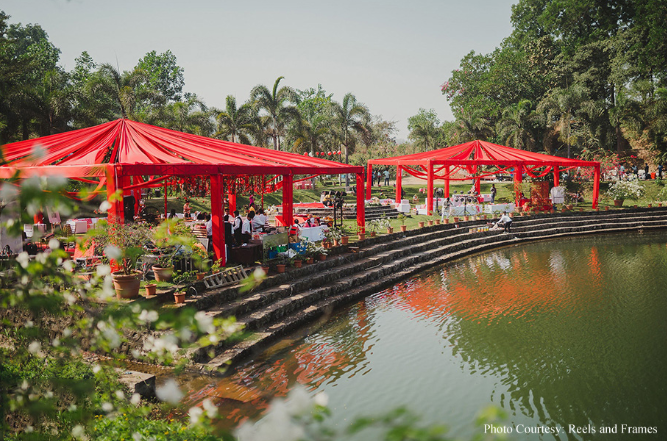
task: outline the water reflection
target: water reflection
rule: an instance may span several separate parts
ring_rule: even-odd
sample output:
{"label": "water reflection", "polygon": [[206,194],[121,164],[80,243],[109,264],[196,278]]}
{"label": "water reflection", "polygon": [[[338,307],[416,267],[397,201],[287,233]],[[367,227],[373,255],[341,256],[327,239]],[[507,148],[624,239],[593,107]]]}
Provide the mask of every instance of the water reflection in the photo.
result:
{"label": "water reflection", "polygon": [[513,424],[579,425],[625,424],[641,426],[658,426],[661,434],[665,431],[661,410],[666,396],[667,358],[664,342],[667,333],[665,285],[667,281],[667,255],[666,236],[627,236],[620,245],[618,236],[550,242],[500,250],[462,260],[407,281],[375,295],[339,313],[309,336],[284,341],[256,361],[240,367],[234,374],[216,383],[192,384],[191,404],[214,396],[232,424],[261,412],[273,396],[284,396],[296,382],[331,393],[340,423],[355,414],[408,404],[434,423],[451,422],[456,436],[476,433],[466,424],[474,418],[474,413],[489,400],[510,412]]}

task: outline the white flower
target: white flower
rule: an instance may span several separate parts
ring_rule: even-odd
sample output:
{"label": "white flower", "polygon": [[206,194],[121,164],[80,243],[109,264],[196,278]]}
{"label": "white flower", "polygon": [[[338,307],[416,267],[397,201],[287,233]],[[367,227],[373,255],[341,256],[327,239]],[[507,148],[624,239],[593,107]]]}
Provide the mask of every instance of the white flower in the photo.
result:
{"label": "white flower", "polygon": [[34,427],[32,425],[28,425],[27,427],[26,425],[25,431],[28,433],[32,433],[34,431]]}
{"label": "white flower", "polygon": [[41,350],[41,343],[37,341],[32,341],[34,342],[31,342],[28,348],[28,351],[32,354],[41,358],[41,357],[45,356]]}
{"label": "white flower", "polygon": [[111,270],[110,265],[102,264],[103,265],[98,265],[96,268],[96,272],[98,277],[103,277],[110,274]]}
{"label": "white flower", "polygon": [[49,399],[53,398],[54,394],[51,390],[49,390],[44,394],[45,398]]}
{"label": "white flower", "polygon": [[32,158],[36,160],[41,158],[45,156],[46,152],[45,148],[38,142],[39,143],[35,143],[32,149],[31,154]]}
{"label": "white flower", "polygon": [[113,245],[109,245],[104,248],[104,253],[109,259],[116,260],[120,259],[122,256],[122,251],[117,247]]}
{"label": "white flower", "polygon": [[106,213],[111,206],[111,203],[106,200],[105,200],[100,204],[99,209],[99,211],[102,213]]}
{"label": "white flower", "polygon": [[141,398],[140,394],[136,393],[134,393],[131,398],[130,401],[130,403],[136,406],[140,404]]}
{"label": "white flower", "polygon": [[287,407],[288,412],[292,415],[296,416],[301,415],[311,410],[312,406],[311,400],[308,392],[305,387],[298,385],[292,389],[288,395],[285,403]]}
{"label": "white flower", "polygon": [[72,430],[72,435],[74,438],[81,439],[85,439],[85,431],[82,425],[76,425]]}
{"label": "white flower", "polygon": [[48,247],[52,250],[58,249],[60,245],[60,241],[55,238],[52,238],[49,242]]}
{"label": "white flower", "polygon": [[256,423],[247,421],[238,428],[235,433],[239,441],[295,441],[304,438],[304,429],[293,422],[291,416],[282,400],[274,400],[265,416],[261,420]]}
{"label": "white flower", "polygon": [[30,260],[30,257],[26,251],[19,253],[17,257],[16,256],[16,261],[20,263],[23,268],[27,268],[28,265]]}
{"label": "white flower", "polygon": [[57,338],[56,338],[52,340],[52,346],[56,347],[60,346],[60,340]]}
{"label": "white flower", "polygon": [[267,275],[261,267],[257,267],[254,272],[253,275],[256,280],[262,280]]}
{"label": "white flower", "polygon": [[66,337],[66,338],[71,336],[72,334],[72,330],[70,328],[66,328],[63,332],[63,336]]}
{"label": "white flower", "polygon": [[30,320],[26,321],[24,325],[26,328],[30,328],[34,326],[34,322]]}
{"label": "white flower", "polygon": [[156,388],[156,395],[159,400],[167,402],[174,405],[178,404],[182,398],[183,394],[180,390],[175,380],[169,379],[162,385]]}
{"label": "white flower", "polygon": [[139,316],[138,319],[141,323],[149,323],[154,322],[158,320],[158,315],[157,311],[154,310],[148,311],[144,309]]}
{"label": "white flower", "polygon": [[213,324],[213,317],[208,315],[203,311],[199,311],[195,314],[194,318],[200,331],[210,334],[215,332],[215,327]]}
{"label": "white flower", "polygon": [[47,260],[48,257],[47,253],[43,252],[42,252],[35,254],[35,260],[38,262],[42,264],[45,264]]}
{"label": "white flower", "polygon": [[68,408],[69,411],[71,412],[75,412],[77,410],[77,406],[75,404],[71,404]]}
{"label": "white flower", "polygon": [[143,439],[142,434],[141,436],[138,432],[134,432],[136,433],[133,433],[132,437],[134,441],[141,441]]}
{"label": "white flower", "polygon": [[119,400],[124,400],[125,398],[125,397],[124,393],[120,390],[116,390],[115,393],[116,398]]}
{"label": "white flower", "polygon": [[201,408],[197,407],[191,407],[188,412],[190,419],[190,423],[191,425],[195,425],[199,424],[201,416],[202,416],[204,412]]}
{"label": "white flower", "polygon": [[21,389],[26,390],[29,388],[29,383],[25,380],[24,379],[21,385]]}
{"label": "white flower", "polygon": [[74,263],[70,260],[67,260],[62,264],[64,269],[69,272],[71,272],[72,271],[74,267]]}
{"label": "white flower", "polygon": [[108,413],[112,411],[113,410],[113,406],[112,404],[108,402],[104,402],[102,405],[102,410]]}
{"label": "white flower", "polygon": [[323,392],[318,392],[314,397],[314,403],[319,406],[325,407],[328,405],[328,401],[329,399],[327,394]]}
{"label": "white flower", "polygon": [[207,398],[207,399],[203,400],[202,405],[205,411],[208,418],[213,418],[217,415],[218,411],[218,407],[213,404],[212,400]]}

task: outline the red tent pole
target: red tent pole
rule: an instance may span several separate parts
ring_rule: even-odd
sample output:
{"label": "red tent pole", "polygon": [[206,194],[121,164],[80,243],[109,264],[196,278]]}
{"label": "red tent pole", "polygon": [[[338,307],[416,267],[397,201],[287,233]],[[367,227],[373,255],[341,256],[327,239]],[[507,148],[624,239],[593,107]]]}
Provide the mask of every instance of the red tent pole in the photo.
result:
{"label": "red tent pole", "polygon": [[165,180],[164,185],[164,209],[165,215],[164,213],[164,218],[167,219],[168,214],[168,210],[167,191],[168,187],[167,186],[167,180]]}
{"label": "red tent pole", "polygon": [[109,223],[115,223],[122,222],[120,216],[122,212],[122,197],[120,201],[114,196],[117,190],[117,186],[118,184],[115,166],[111,164],[105,166],[105,170],[107,186],[107,200],[111,205],[107,212],[108,214],[108,219]]}
{"label": "red tent pole", "polygon": [[558,165],[554,165],[553,168],[554,181],[554,185],[555,187],[559,186],[559,177],[560,179],[559,172],[559,167]]}
{"label": "red tent pole", "polygon": [[397,166],[396,183],[396,190],[395,201],[397,204],[401,202],[402,198],[402,168],[401,166]]}
{"label": "red tent pole", "polygon": [[367,200],[371,199],[371,194],[373,179],[372,164],[368,164],[367,168],[366,189],[366,198]]}
{"label": "red tent pole", "polygon": [[282,207],[283,211],[283,219],[287,227],[291,227],[294,222],[293,215],[293,175],[283,175],[283,189],[282,187],[283,195]]}
{"label": "red tent pole", "polygon": [[222,260],[221,264],[224,266],[226,263],[223,210],[223,196],[224,192],[222,180],[222,176],[218,174],[210,176],[211,182],[211,209],[212,231],[212,243],[216,258]]}
{"label": "red tent pole", "polygon": [[[481,178],[478,176],[477,176],[474,181],[475,185],[475,191],[479,194],[481,194]],[[476,165],[475,170],[476,175],[479,175],[479,166],[477,166]]]}
{"label": "red tent pole", "polygon": [[428,172],[427,180],[427,215],[431,215],[433,210],[433,183],[434,185],[433,166],[431,162],[432,161],[428,161],[427,168],[427,174]]}
{"label": "red tent pole", "polygon": [[515,168],[514,186],[515,192],[515,204],[516,208],[520,208],[519,206],[519,202],[521,194],[521,189],[523,166],[518,164]]}
{"label": "red tent pole", "polygon": [[599,192],[600,182],[600,176],[601,172],[599,164],[594,167],[594,183],[593,193],[592,208],[595,209],[598,207]]}
{"label": "red tent pole", "polygon": [[364,180],[363,173],[356,173],[357,197],[357,217],[358,233],[365,234],[365,212],[364,189]]}
{"label": "red tent pole", "polygon": [[236,199],[236,194],[230,192],[228,195],[229,210],[229,214],[232,215],[237,210]]}
{"label": "red tent pole", "polygon": [[449,184],[450,184],[449,180],[450,168],[448,165],[445,169],[444,195],[445,199],[450,197],[450,189]]}

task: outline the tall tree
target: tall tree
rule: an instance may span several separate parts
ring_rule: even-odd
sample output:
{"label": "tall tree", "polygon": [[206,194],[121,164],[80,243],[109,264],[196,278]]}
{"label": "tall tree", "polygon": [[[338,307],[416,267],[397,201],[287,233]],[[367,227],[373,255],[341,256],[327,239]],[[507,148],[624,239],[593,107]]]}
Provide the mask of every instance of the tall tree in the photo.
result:
{"label": "tall tree", "polygon": [[151,91],[157,91],[163,98],[166,102],[175,101],[180,101],[182,97],[182,91],[184,84],[184,69],[178,66],[176,57],[169,49],[161,54],[157,54],[156,51],[149,51],[138,63],[136,68],[145,72],[145,87]]}
{"label": "tall tree", "polygon": [[269,136],[272,138],[275,150],[280,150],[280,138],[285,135],[286,128],[290,121],[298,119],[299,115],[297,108],[289,104],[296,102],[297,98],[295,91],[291,88],[287,86],[279,88],[279,83],[284,77],[277,78],[271,91],[265,85],[257,85],[251,90],[250,97],[259,110],[263,110],[268,115],[265,121],[267,127]]}
{"label": "tall tree", "polygon": [[440,122],[434,109],[427,111],[420,107],[418,114],[408,118],[408,128],[410,132],[408,138],[414,141],[417,145],[420,151],[428,151],[438,148],[438,143],[441,136],[440,126]]}
{"label": "tall tree", "polygon": [[250,144],[250,137],[256,117],[252,110],[251,105],[247,103],[237,107],[235,96],[229,95],[226,98],[226,106],[225,110],[217,114],[218,130],[215,136],[222,139],[228,139],[232,142],[239,142],[245,144]]}
{"label": "tall tree", "polygon": [[[338,136],[340,143],[344,146],[345,154],[345,163],[348,164],[350,151],[355,142],[353,134],[363,132],[365,128],[362,122],[364,116],[370,111],[361,103],[357,102],[356,97],[351,93],[347,93],[343,98],[341,103],[334,102],[334,117]],[[349,186],[349,177],[346,173],[346,185]]]}
{"label": "tall tree", "polygon": [[497,125],[497,131],[503,142],[503,143],[515,148],[532,151],[535,144],[535,138],[532,131],[532,124],[535,119],[535,113],[529,100],[521,100],[518,104],[510,106],[503,112],[503,116]]}
{"label": "tall tree", "polygon": [[98,70],[88,83],[88,91],[92,94],[100,94],[106,97],[114,103],[115,111],[120,117],[134,119],[137,102],[139,98],[139,85],[145,80],[146,76],[144,71],[137,69],[130,71],[121,72],[110,64],[106,63],[101,65]]}

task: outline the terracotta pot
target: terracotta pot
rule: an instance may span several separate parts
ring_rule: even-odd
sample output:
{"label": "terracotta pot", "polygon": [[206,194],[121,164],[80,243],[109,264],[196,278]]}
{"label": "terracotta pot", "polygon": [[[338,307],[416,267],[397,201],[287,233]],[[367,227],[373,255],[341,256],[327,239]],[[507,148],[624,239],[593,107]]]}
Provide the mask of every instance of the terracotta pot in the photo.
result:
{"label": "terracotta pot", "polygon": [[662,207],[662,203],[658,203],[658,207]]}
{"label": "terracotta pot", "polygon": [[284,273],[285,271],[285,264],[277,264],[276,266],[278,274],[279,273]]}
{"label": "terracotta pot", "polygon": [[300,260],[295,260],[294,262],[294,266],[297,268],[301,268],[302,266],[302,261]]}
{"label": "terracotta pot", "polygon": [[440,221],[441,223],[440,219],[436,219],[435,222],[436,225],[440,225]]}
{"label": "terracotta pot", "polygon": [[134,274],[127,275],[118,273],[113,273],[112,278],[117,297],[119,299],[129,299],[138,297],[141,281],[140,279],[141,273],[135,270]]}
{"label": "terracotta pot", "polygon": [[407,226],[403,225],[401,225],[401,227],[400,227],[402,232],[406,232],[407,230]]}
{"label": "terracotta pot", "polygon": [[391,228],[387,228],[387,232],[388,234],[392,234],[393,232],[393,227],[389,227]]}
{"label": "terracotta pot", "polygon": [[173,273],[173,267],[169,267],[165,268],[156,266],[152,266],[152,269],[154,273],[156,282],[157,281],[170,281]]}
{"label": "terracotta pot", "polygon": [[358,234],[358,240],[361,241],[365,240],[365,233],[362,233]]}
{"label": "terracotta pot", "polygon": [[333,243],[332,247],[333,246],[335,247],[339,246],[339,244],[338,240],[334,240]]}
{"label": "terracotta pot", "polygon": [[585,210],[583,208],[579,208],[579,211],[582,212]]}
{"label": "terracotta pot", "polygon": [[647,206],[648,208],[652,208],[652,204],[648,204]]}
{"label": "terracotta pot", "polygon": [[432,226],[434,225],[434,221],[433,220],[429,220],[428,222],[428,226]]}
{"label": "terracotta pot", "polygon": [[349,237],[347,236],[341,236],[340,244],[341,243],[343,245],[347,245],[348,243],[348,241]]}
{"label": "terracotta pot", "polygon": [[202,280],[206,277],[206,273],[200,272],[202,273],[197,273],[197,280]]}
{"label": "terracotta pot", "polygon": [[605,206],[605,211],[609,211],[609,206]]}
{"label": "terracotta pot", "polygon": [[445,224],[449,224],[449,218],[445,218],[444,221]]}
{"label": "terracotta pot", "polygon": [[146,297],[155,296],[156,294],[156,284],[146,284],[145,287]]}
{"label": "terracotta pot", "polygon": [[418,221],[419,228],[423,228],[425,224],[425,222],[421,221],[419,223]]}
{"label": "terracotta pot", "polygon": [[324,254],[320,254],[319,256],[319,260],[322,261],[326,260],[327,256]]}
{"label": "terracotta pot", "polygon": [[185,303],[185,292],[175,292],[174,295],[174,299],[176,304],[181,304]]}
{"label": "terracotta pot", "polygon": [[633,208],[637,209],[638,207],[638,205],[634,205]]}
{"label": "terracotta pot", "polygon": [[314,261],[313,257],[309,257],[306,259],[306,263],[308,264],[312,264]]}
{"label": "terracotta pot", "polygon": [[370,232],[370,237],[374,237],[376,236],[376,232]]}
{"label": "terracotta pot", "polygon": [[453,219],[454,223],[458,223],[459,221],[459,217],[454,217]]}
{"label": "terracotta pot", "polygon": [[270,267],[268,266],[262,265],[261,267],[265,274],[268,275],[269,273]]}
{"label": "terracotta pot", "polygon": [[513,214],[515,213],[510,212],[509,215],[510,218],[513,218]]}
{"label": "terracotta pot", "polygon": [[572,210],[573,209],[573,205],[571,204],[569,204],[566,206],[568,210]]}
{"label": "terracotta pot", "polygon": [[464,221],[469,221],[469,218],[471,218],[467,215],[464,216]]}

